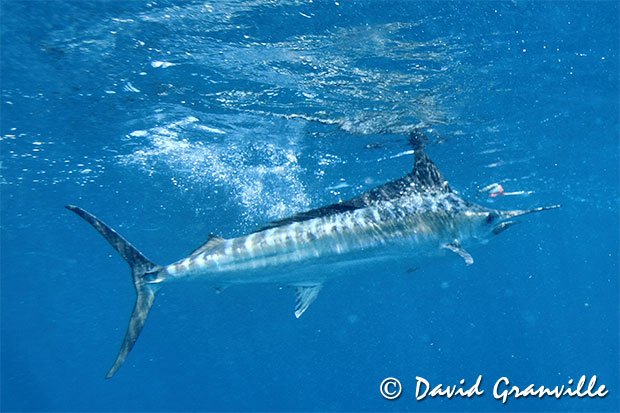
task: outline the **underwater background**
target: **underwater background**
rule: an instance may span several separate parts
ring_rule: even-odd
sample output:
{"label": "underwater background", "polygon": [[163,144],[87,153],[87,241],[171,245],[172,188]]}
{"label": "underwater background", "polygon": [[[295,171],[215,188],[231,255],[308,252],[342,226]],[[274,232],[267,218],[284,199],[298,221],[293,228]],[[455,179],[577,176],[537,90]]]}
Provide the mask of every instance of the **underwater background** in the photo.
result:
{"label": "underwater background", "polygon": [[[619,407],[619,88],[619,6],[617,1],[455,2],[423,1],[20,1],[2,0],[1,7],[1,406],[2,411],[278,411],[282,410],[381,411],[617,411]],[[469,249],[476,263],[467,267],[456,255],[432,263],[410,274],[360,273],[327,282],[317,300],[299,320],[294,317],[294,297],[290,289],[271,285],[233,287],[219,294],[200,282],[169,285],[159,294],[141,336],[125,364],[111,380],[103,380],[121,344],[135,296],[128,267],[94,230],[62,206],[73,203],[89,210],[118,231],[157,264],[168,264],[186,255],[213,233],[232,238],[291,214],[346,199],[409,172],[414,162],[406,136],[419,127],[430,137],[426,151],[461,197],[488,207],[510,209],[560,204],[563,208],[529,216],[487,244]],[[605,398],[510,398],[505,405],[491,396],[494,382],[503,376],[522,388],[530,384],[558,386],[593,374],[610,392]],[[415,398],[416,375],[434,384],[473,384],[480,374],[485,395],[473,398]],[[380,397],[379,384],[389,375],[402,381],[402,396],[393,402]],[[490,184],[500,184],[506,195],[491,196]]]}

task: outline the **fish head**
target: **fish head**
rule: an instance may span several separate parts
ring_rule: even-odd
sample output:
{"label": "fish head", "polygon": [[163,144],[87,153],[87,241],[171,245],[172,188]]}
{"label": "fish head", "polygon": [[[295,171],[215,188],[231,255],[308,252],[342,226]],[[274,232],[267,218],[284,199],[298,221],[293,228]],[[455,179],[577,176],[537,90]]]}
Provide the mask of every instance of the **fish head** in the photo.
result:
{"label": "fish head", "polygon": [[484,242],[503,232],[507,229],[520,222],[514,218],[524,215],[557,208],[561,205],[548,206],[525,210],[515,210],[505,211],[480,207],[465,212],[463,222],[459,236],[463,239],[472,238],[480,242]]}

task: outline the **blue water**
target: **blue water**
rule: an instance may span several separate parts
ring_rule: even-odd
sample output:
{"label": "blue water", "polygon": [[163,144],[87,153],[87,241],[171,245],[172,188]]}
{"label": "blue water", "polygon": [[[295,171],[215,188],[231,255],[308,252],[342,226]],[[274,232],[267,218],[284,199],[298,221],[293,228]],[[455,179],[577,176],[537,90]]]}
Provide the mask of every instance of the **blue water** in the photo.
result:
{"label": "blue water", "polygon": [[[238,411],[242,410],[433,411],[617,411],[619,407],[619,146],[618,64],[619,8],[617,1],[523,2],[344,1],[81,2],[5,1],[1,3],[1,362],[1,407],[3,411]],[[144,330],[128,360],[112,380],[103,380],[121,344],[135,295],[126,263],[86,224],[63,208],[64,204],[78,204],[101,217],[157,263],[166,264],[185,256],[213,232],[225,237],[239,236],[269,221],[349,197],[408,172],[414,163],[405,137],[416,127],[425,127],[430,140],[427,152],[461,196],[489,207],[507,209],[562,204],[562,209],[529,216],[487,244],[469,249],[476,263],[467,267],[455,254],[410,274],[361,273],[329,282],[309,310],[297,321],[292,291],[274,286],[239,286],[217,294],[202,284],[171,284],[159,294]],[[505,405],[492,397],[493,383],[503,375],[522,388],[530,384],[557,387],[584,375],[609,388],[606,398],[510,398]],[[415,399],[416,375],[438,384],[474,383],[482,375],[483,397]],[[400,398],[390,402],[380,396],[379,383],[387,376],[398,377],[404,389]],[[495,182],[514,195],[492,197],[483,188]]]}

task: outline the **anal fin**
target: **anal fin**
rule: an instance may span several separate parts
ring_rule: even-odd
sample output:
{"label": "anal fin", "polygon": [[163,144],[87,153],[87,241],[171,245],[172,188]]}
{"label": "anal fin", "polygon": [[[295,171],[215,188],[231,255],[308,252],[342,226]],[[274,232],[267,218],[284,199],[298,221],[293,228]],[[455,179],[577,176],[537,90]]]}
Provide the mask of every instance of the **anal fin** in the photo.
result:
{"label": "anal fin", "polygon": [[454,242],[447,244],[446,244],[442,247],[445,248],[457,254],[462,258],[463,258],[466,264],[466,265],[470,265],[474,263],[473,257],[465,250],[461,247],[460,243],[456,240]]}
{"label": "anal fin", "polygon": [[296,318],[299,318],[316,299],[322,287],[322,284],[315,284],[317,285],[303,286],[295,286],[296,301],[295,314]]}

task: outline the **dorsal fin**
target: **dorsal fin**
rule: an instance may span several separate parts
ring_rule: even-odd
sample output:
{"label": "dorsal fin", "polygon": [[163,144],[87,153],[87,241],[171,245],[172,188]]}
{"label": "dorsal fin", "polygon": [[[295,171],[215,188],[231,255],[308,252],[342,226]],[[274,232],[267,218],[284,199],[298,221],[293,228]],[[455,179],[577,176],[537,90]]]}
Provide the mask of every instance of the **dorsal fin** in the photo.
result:
{"label": "dorsal fin", "polygon": [[292,216],[268,223],[268,224],[252,232],[258,232],[277,227],[283,226],[295,222],[301,222],[315,218],[327,216],[348,211],[352,211],[356,209],[365,207],[367,205],[359,197],[345,201],[329,205],[315,209],[299,213]]}
{"label": "dorsal fin", "polygon": [[415,159],[413,171],[408,176],[413,179],[413,185],[418,190],[438,190],[442,192],[451,192],[449,185],[437,167],[424,152],[424,148],[428,142],[428,138],[420,130],[416,129],[409,134],[409,143],[415,153]]}
{"label": "dorsal fin", "polygon": [[415,161],[413,170],[410,175],[414,178],[414,183],[418,186],[417,190],[438,190],[442,192],[452,192],[447,182],[437,167],[424,152],[422,148],[415,149]]}
{"label": "dorsal fin", "polygon": [[197,248],[189,254],[190,257],[201,253],[219,244],[224,241],[225,241],[225,239],[212,233],[211,233],[205,243]]}
{"label": "dorsal fin", "polygon": [[270,223],[252,232],[260,232],[265,230],[312,219],[342,213],[349,212],[369,206],[381,201],[389,201],[418,192],[441,192],[448,193],[452,191],[437,167],[423,151],[427,141],[426,135],[417,130],[410,134],[409,141],[415,153],[414,168],[410,173],[400,178],[371,189],[357,197],[319,208],[300,213]]}
{"label": "dorsal fin", "polygon": [[423,192],[432,191],[449,193],[451,190],[448,184],[437,167],[424,152],[421,145],[415,148],[415,159],[413,171],[401,178],[372,189],[363,194],[358,197],[345,202],[353,202],[357,205],[368,205],[378,201],[387,201],[417,192]]}

